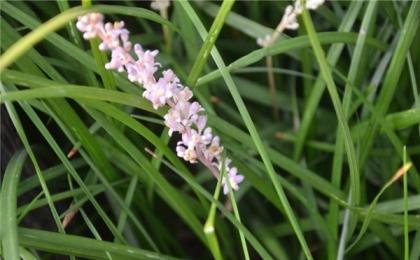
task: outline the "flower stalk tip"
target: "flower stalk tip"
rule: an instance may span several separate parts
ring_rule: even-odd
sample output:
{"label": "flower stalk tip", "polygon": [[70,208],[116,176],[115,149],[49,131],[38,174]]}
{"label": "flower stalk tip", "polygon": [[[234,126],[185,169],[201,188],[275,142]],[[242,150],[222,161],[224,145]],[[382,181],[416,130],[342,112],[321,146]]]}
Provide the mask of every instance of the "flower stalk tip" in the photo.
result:
{"label": "flower stalk tip", "polygon": [[404,165],[399,169],[398,170],[394,175],[391,180],[391,182],[395,182],[396,181],[407,173],[412,166],[412,165],[411,161],[410,163],[407,163]]}
{"label": "flower stalk tip", "polygon": [[285,9],[283,16],[278,25],[274,31],[271,35],[266,35],[263,37],[257,39],[257,44],[262,47],[267,47],[271,45],[276,41],[278,37],[283,31],[287,29],[292,30],[296,30],[299,28],[299,24],[296,18],[303,13],[304,8],[311,10],[315,10],[325,2],[325,0],[296,0],[293,5],[288,5]]}

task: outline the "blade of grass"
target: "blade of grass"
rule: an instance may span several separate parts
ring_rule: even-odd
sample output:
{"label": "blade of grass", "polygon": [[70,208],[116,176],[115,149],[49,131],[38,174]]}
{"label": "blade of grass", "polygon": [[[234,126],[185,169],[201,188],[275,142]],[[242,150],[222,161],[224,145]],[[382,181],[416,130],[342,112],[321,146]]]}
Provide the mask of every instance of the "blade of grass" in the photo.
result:
{"label": "blade of grass", "polygon": [[[404,216],[401,214],[393,214],[381,213],[374,209],[371,213],[371,220],[376,221],[388,225],[397,225],[402,234],[404,223]],[[276,236],[282,237],[292,235],[293,231],[289,224],[285,223],[271,227]],[[316,228],[310,218],[303,218],[301,221],[302,225],[302,229],[306,232],[312,231]],[[408,215],[409,219],[409,229],[414,230],[420,228],[420,223],[416,214]],[[356,207],[352,207],[348,205],[343,204],[343,206],[351,208],[352,210],[362,218],[366,218],[368,209],[364,208]],[[344,210],[340,214],[341,223],[343,222]],[[400,205],[404,202],[401,200]],[[356,244],[355,248],[358,246]]]}
{"label": "blade of grass", "polygon": [[[354,146],[347,121],[337,90],[336,86],[329,67],[323,50],[319,42],[309,11],[305,9],[302,16],[307,32],[312,44],[313,48],[321,73],[326,85],[338,119],[340,128],[343,132],[343,138],[348,160],[350,171],[351,205],[358,205],[360,201],[360,188],[359,169]],[[357,220],[357,219],[350,216],[350,226],[354,226]],[[353,232],[350,228],[349,235]]]}
{"label": "blade of grass", "polygon": [[0,71],[2,71],[17,59],[21,56],[30,48],[43,39],[50,33],[62,27],[69,21],[87,12],[88,11],[80,7],[75,7],[64,12],[51,19],[41,26],[35,30],[31,32],[25,36],[16,43],[5,52],[3,54],[0,58]]}
{"label": "blade of grass", "polygon": [[36,257],[30,252],[24,248],[23,247],[19,247],[19,251],[20,257],[24,260],[37,260],[38,258]]}
{"label": "blade of grass", "polygon": [[[0,21],[0,25],[1,27],[0,32],[2,40],[1,48],[3,52],[8,48],[14,44],[20,37],[20,36],[14,29],[5,19],[1,18]],[[34,53],[31,49],[27,54],[28,58],[24,56],[17,60],[16,65],[19,67],[23,69],[23,68],[27,71],[32,73],[33,74],[42,74],[40,69],[32,62],[30,61],[29,57],[31,57]]]}
{"label": "blade of grass", "polygon": [[[304,79],[311,80],[317,79],[315,77],[308,73],[303,73],[296,70],[279,68],[272,68],[273,73],[282,74],[292,76],[300,77]],[[230,70],[231,73],[243,74],[256,73],[266,73],[267,71],[267,67],[250,66],[251,67],[247,67],[238,69]],[[202,76],[200,79],[203,78]]]}
{"label": "blade of grass", "polygon": [[[138,178],[137,176],[133,176],[128,187],[124,202],[125,202],[126,206],[129,207],[133,199],[134,194],[137,187],[138,182]],[[127,221],[127,214],[125,211],[121,211],[118,221],[117,227],[120,232],[122,232],[124,229],[126,225]]]}
{"label": "blade of grass", "polygon": [[114,243],[96,240],[79,236],[59,234],[52,232],[23,228],[18,228],[18,236],[22,245],[31,248],[37,249],[48,252],[73,255],[85,258],[98,258],[102,259],[107,258],[106,252],[108,251],[114,258],[119,259],[176,259],[176,258],[149,251]]}
{"label": "blade of grass", "polygon": [[[117,179],[116,175],[108,161],[104,159],[103,151],[99,149],[95,141],[80,118],[75,112],[73,108],[64,100],[49,100],[48,103],[54,112],[59,116],[61,120],[67,124],[68,128],[72,130],[72,134],[79,138],[81,143],[95,161],[101,168],[102,171],[106,174],[109,179]],[[32,24],[37,24],[37,22],[21,13],[21,12],[6,2],[3,7],[7,7],[4,9],[15,14],[14,17],[19,17],[27,23]],[[46,72],[49,76],[56,81],[61,82],[65,81],[48,63],[44,63],[46,67],[50,66],[50,73]],[[69,50],[65,50],[66,53]]]}
{"label": "blade of grass", "polygon": [[[33,198],[30,203],[28,203],[19,215],[19,217],[17,217],[18,213],[16,216],[18,225],[22,220],[34,207],[34,206],[44,194],[43,193],[42,191],[38,193],[38,195]],[[46,204],[48,204],[47,202]]]}
{"label": "blade of grass", "polygon": [[[226,18],[226,24],[227,24],[247,35],[256,39],[270,34],[274,31],[270,28],[262,25],[244,16],[238,14],[234,12],[230,12]],[[197,1],[195,4],[204,12],[208,14],[213,17],[216,17],[220,12],[220,7],[214,3],[208,2],[201,2]],[[286,36],[281,36],[284,37]]]}
{"label": "blade of grass", "polygon": [[[9,102],[5,102],[6,108],[16,130],[31,160],[34,167],[43,191],[48,201],[48,204],[53,218],[58,229],[60,233],[64,233],[64,229],[61,224],[57,210],[54,205],[47,185],[35,155],[30,145],[18,115],[13,105]],[[0,92],[2,93],[6,92],[5,86],[0,82]]]}
{"label": "blade of grass", "polygon": [[[81,47],[79,48],[83,48],[83,42],[82,42],[80,34],[77,29],[74,22],[73,23],[72,21],[68,23],[67,28],[68,33],[70,37],[73,41],[75,45]],[[93,71],[89,70],[85,70],[83,74],[87,82],[91,85],[97,86],[98,82],[95,76]],[[57,0],[57,3],[59,8],[61,12],[63,12],[71,8],[70,7],[68,0]],[[55,65],[61,64],[65,66],[69,69],[76,69],[67,65],[69,64],[60,60],[52,59],[53,60],[49,60],[52,66],[55,61],[59,61],[57,62],[59,63]],[[78,63],[78,65],[83,65],[79,63]],[[77,69],[74,71],[78,71]]]}
{"label": "blade of grass", "polygon": [[[371,1],[368,5],[362,22],[349,70],[347,80],[355,85],[360,69],[363,55],[366,43],[367,36],[375,22],[377,1]],[[337,128],[336,142],[333,161],[332,172],[332,184],[339,188],[341,183],[342,175],[344,147],[344,135],[342,128]],[[332,226],[335,235],[338,231],[338,204],[333,201],[331,201],[329,208],[330,215],[329,213],[328,223],[334,223]],[[345,91],[343,99],[343,108],[344,116],[347,120],[349,117],[349,112],[352,101],[352,92],[351,87],[347,84],[345,87]],[[331,254],[329,260],[334,258],[335,250],[329,250]],[[330,243],[329,247],[332,248],[336,245]]]}
{"label": "blade of grass", "polygon": [[[93,196],[86,187],[82,180],[66,157],[57,144],[45,126],[30,106],[21,102],[22,107],[27,114],[32,120],[32,121],[50,145],[58,157],[63,163],[65,167],[69,170],[69,172],[75,179],[79,185],[79,186],[83,188],[93,205],[103,219],[106,224],[114,235],[119,237],[120,241],[124,241],[123,237],[119,233],[116,228],[106,214],[101,208],[98,203]],[[48,200],[51,200],[48,190],[43,189],[44,192]],[[56,218],[61,228],[61,223],[59,219],[57,214]],[[45,179],[40,179],[41,183],[45,183]],[[46,184],[41,185],[46,187]],[[50,206],[52,203],[50,201]]]}
{"label": "blade of grass", "polygon": [[[19,207],[17,211],[19,215],[19,220],[23,219],[29,212],[41,207],[48,205],[47,199],[44,198],[36,200],[35,199],[26,205]],[[70,191],[66,191],[55,194],[50,197],[55,202],[63,200],[72,198],[75,196],[80,196],[85,195],[83,189],[79,188],[78,189],[74,189]],[[102,185],[98,184],[96,185],[90,185],[86,186],[89,191],[94,195],[97,195],[105,191],[107,189]],[[85,202],[89,200],[86,196],[81,199],[69,209],[65,211],[60,215],[60,219],[61,219],[72,210],[82,206]],[[122,181],[116,182],[116,185],[127,181]],[[39,194],[43,195],[42,193]]]}
{"label": "blade of grass", "polygon": [[[50,23],[41,25],[41,23],[23,12],[8,2],[2,2],[2,10],[4,11],[21,23],[33,30],[30,36],[30,42],[27,42],[24,37],[16,43],[13,48],[18,50],[18,52],[12,51],[14,52],[7,51],[11,56],[7,58],[9,63],[19,57],[36,43],[44,38],[56,47],[77,60],[88,69],[91,70],[97,71],[94,60],[89,55],[67,40],[57,34],[52,32],[64,25],[69,21],[89,11],[96,11],[104,13],[114,13],[128,15],[149,20],[168,26],[168,28],[177,32],[179,31],[173,24],[151,11],[146,9],[120,6],[102,5],[97,5],[88,10],[77,7],[70,9],[63,13],[51,19]],[[3,54],[0,60],[3,60],[4,56]],[[118,84],[118,78],[122,78],[117,76],[117,82]],[[0,67],[0,71],[4,70]]]}
{"label": "blade of grass", "polygon": [[372,234],[375,234],[380,240],[383,243],[387,246],[389,250],[396,258],[400,258],[401,256],[402,248],[397,237],[393,234],[391,230],[384,225],[376,221],[372,221],[370,224],[369,228],[372,232]]}
{"label": "blade of grass", "polygon": [[[83,98],[92,99],[105,100],[121,104],[127,104],[145,111],[162,114],[163,110],[157,111],[153,109],[149,102],[139,96],[125,93],[119,91],[103,89],[103,88],[90,87],[69,85],[65,84],[54,84],[53,86],[26,90],[14,91],[6,93],[0,95],[0,102],[15,101],[22,101],[30,99],[35,99],[39,98],[46,99],[66,97],[78,99]],[[31,85],[32,88],[35,85]]]}
{"label": "blade of grass", "polygon": [[[168,128],[164,128],[160,136],[161,141],[167,146],[171,138],[168,133],[169,133],[169,129]],[[150,179],[147,195],[150,201],[154,200],[153,199],[153,190],[154,188],[153,181],[154,180]],[[157,170],[160,170],[161,165],[161,161],[156,159],[157,158],[153,158],[152,161],[152,163]],[[156,150],[155,152],[158,157],[159,157],[163,156],[163,152],[157,149]],[[162,124],[161,125],[165,126],[164,122],[162,121],[161,120]]]}
{"label": "blade of grass", "polygon": [[[155,243],[144,227],[136,217],[134,213],[127,207],[122,199],[121,199],[102,172],[99,171],[98,166],[94,165],[91,159],[87,157],[86,153],[81,149],[80,152],[87,162],[98,176],[102,183],[106,186],[108,191],[118,203],[118,204],[128,215],[130,219],[138,230],[139,230],[146,240],[154,250],[159,251]],[[28,116],[32,116],[34,121],[38,122],[37,126],[41,132],[45,137],[62,162],[66,164],[68,161],[64,154],[59,150],[58,146],[52,138],[46,131],[45,127],[33,111],[29,108],[27,108],[30,113],[28,113]],[[114,236],[118,238],[120,242],[121,241],[125,242],[121,234],[103,210],[99,205],[94,199],[87,189],[85,189],[86,194],[90,199],[95,208],[104,220],[107,225],[110,229]],[[83,187],[84,183],[75,171],[70,171],[72,175],[81,187]]]}
{"label": "blade of grass", "polygon": [[[410,52],[407,52],[407,62],[409,70],[410,77],[411,83],[413,89],[414,107],[420,107],[420,97],[418,91],[418,86],[415,74],[415,68],[414,70],[413,60]],[[393,1],[393,6],[397,15],[398,23],[400,29],[403,25],[403,23],[399,9],[396,1]],[[420,123],[419,125],[419,137],[420,135]]]}
{"label": "blade of grass", "polygon": [[27,155],[24,151],[20,151],[13,156],[8,163],[4,175],[1,191],[1,198],[0,204],[2,209],[0,214],[1,236],[1,242],[3,249],[2,255],[7,259],[15,260],[19,259],[19,244],[17,230],[16,210],[17,206],[17,187],[22,169]]}
{"label": "blade of grass", "polygon": [[[326,83],[325,81],[325,77],[323,75],[319,76],[312,89],[311,93],[306,102],[298,135],[298,143],[296,143],[294,151],[294,159],[298,160],[301,156],[304,144],[306,140],[307,135],[319,103],[322,96],[324,92]],[[350,31],[364,2],[356,1],[350,3],[350,6],[338,30],[341,31]],[[334,66],[337,62],[342,51],[344,47],[344,44],[340,44],[338,45],[332,46],[328,52],[328,56],[327,59],[328,63]],[[322,50],[320,46],[318,35],[317,36],[317,40],[318,50]],[[309,32],[305,22],[305,16],[303,16],[304,23],[309,37]],[[313,46],[312,42],[314,38],[310,36],[311,45]],[[353,194],[353,196],[358,196],[358,194]],[[357,200],[352,202],[357,203]],[[315,51],[315,57],[317,54]],[[322,74],[322,69],[320,68]]]}
{"label": "blade of grass", "polygon": [[[30,176],[21,182],[19,185],[18,195],[21,195],[39,186],[40,184],[37,178],[37,176]],[[52,167],[46,170],[44,170],[44,178],[46,182],[52,180],[61,176],[66,172],[66,168],[61,164]],[[81,159],[76,159],[71,162],[72,166],[76,169],[78,169],[86,165],[85,162]]]}
{"label": "blade of grass", "polygon": [[[256,50],[236,60],[227,66],[228,71],[232,71],[249,66],[262,60],[268,56],[272,56],[290,52],[291,51],[307,48],[312,46],[307,35],[283,40],[275,43],[269,47]],[[340,43],[356,43],[358,34],[347,32],[322,32],[318,34],[320,42],[325,45],[327,44]],[[197,82],[198,87],[222,76],[220,70],[215,70],[199,78]],[[386,49],[386,46],[374,38],[368,37],[367,42],[368,45],[382,50]],[[334,51],[334,55],[329,56],[336,58],[337,55]],[[333,50],[336,50],[336,47],[332,46]],[[330,62],[333,60],[331,57]]]}
{"label": "blade of grass", "polygon": [[[67,26],[67,30],[70,37],[76,45],[81,46],[83,45],[81,38],[74,23],[73,22],[69,22]],[[56,0],[58,6],[60,10],[60,12],[63,12],[71,8],[70,7],[68,0]]]}
{"label": "blade of grass", "polygon": [[207,61],[211,51],[214,46],[216,41],[223,26],[226,18],[233,6],[235,2],[234,0],[224,0],[215,18],[206,38],[205,39],[201,48],[195,60],[187,80],[187,85],[194,88],[201,73],[203,68]]}
{"label": "blade of grass", "polygon": [[[381,90],[376,102],[375,109],[379,115],[385,115],[391,103],[393,97],[398,85],[399,79],[405,63],[406,55],[413,40],[416,35],[419,24],[417,20],[420,13],[420,1],[413,1],[411,4],[407,17],[401,30],[400,40],[399,40],[394,52],[392,59],[385,76]],[[376,118],[372,118],[370,125],[370,131],[367,131],[364,136],[361,143],[362,145],[361,149],[360,162],[361,167],[363,167],[367,160],[372,146],[376,136],[379,123]],[[416,183],[418,187],[420,184]]]}
{"label": "blade of grass", "polygon": [[[403,144],[400,139],[395,132],[391,130],[391,126],[387,125],[389,121],[384,120],[384,116],[378,113],[372,105],[368,102],[364,96],[356,87],[352,85],[352,83],[346,80],[344,76],[336,70],[334,68],[330,67],[338,77],[342,78],[349,86],[351,86],[352,90],[363,102],[366,108],[372,115],[372,117],[376,119],[389,139],[394,148],[395,152],[401,157],[403,157]],[[414,164],[412,170],[415,174],[413,178],[414,182],[414,186],[420,191],[420,186],[416,184],[420,183],[420,179],[418,179],[418,172]],[[407,158],[411,161],[410,155],[407,155]],[[367,126],[365,129],[369,128]],[[417,119],[413,118],[415,120]]]}
{"label": "blade of grass", "polygon": [[411,249],[410,256],[410,260],[414,260],[419,259],[420,255],[420,232],[417,232],[415,235],[413,242],[413,245]]}
{"label": "blade of grass", "polygon": [[[404,211],[404,258],[405,260],[409,260],[409,232],[408,225],[409,227],[408,218],[408,198],[407,200],[408,194],[407,174],[404,174],[403,179],[403,191]],[[404,145],[403,156],[403,165],[407,165],[407,153],[406,148]]]}

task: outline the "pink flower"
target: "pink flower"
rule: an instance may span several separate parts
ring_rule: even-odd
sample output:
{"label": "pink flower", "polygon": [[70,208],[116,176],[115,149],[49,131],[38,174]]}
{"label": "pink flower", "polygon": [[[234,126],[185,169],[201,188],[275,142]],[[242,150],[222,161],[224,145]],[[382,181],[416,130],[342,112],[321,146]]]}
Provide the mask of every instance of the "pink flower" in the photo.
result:
{"label": "pink flower", "polygon": [[195,123],[197,127],[198,131],[202,132],[201,131],[205,128],[207,121],[207,117],[203,115],[202,116],[198,116],[196,121]]}
{"label": "pink flower", "polygon": [[184,132],[182,135],[182,140],[177,143],[176,151],[178,156],[184,158],[184,160],[194,163],[197,161],[197,150],[200,150],[200,146],[202,146],[200,133],[195,130],[191,129],[189,129],[189,131]]}
{"label": "pink flower", "polygon": [[189,128],[194,123],[195,123],[198,118],[198,112],[205,111],[198,102],[181,102],[179,101],[172,107],[164,117],[165,121],[165,125],[169,128],[169,135],[172,135],[173,132],[184,132],[185,128]]}
{"label": "pink flower", "polygon": [[229,186],[235,191],[239,190],[239,183],[240,183],[244,180],[244,176],[242,175],[238,175],[237,173],[237,169],[238,168],[234,167],[230,169],[229,170],[226,177],[225,175],[222,179],[223,191],[223,192],[225,195],[229,193]]}
{"label": "pink flower", "polygon": [[99,30],[103,27],[103,15],[99,13],[91,13],[84,16],[80,16],[77,21],[76,26],[77,27],[79,31],[83,32],[83,38],[87,40],[90,39],[97,37],[98,35]]}
{"label": "pink flower", "polygon": [[131,42],[129,42],[129,31],[124,28],[124,22],[122,21],[120,22],[115,22],[114,24],[110,23],[106,23],[104,27],[102,27],[99,31],[102,41],[103,42],[99,45],[99,49],[103,51],[108,50],[112,50],[121,47],[128,51],[131,49]]}
{"label": "pink flower", "polygon": [[162,106],[167,104],[167,101],[175,95],[178,91],[179,83],[179,79],[175,75],[172,70],[167,70],[163,72],[163,76],[155,83],[145,85],[146,90],[143,92],[143,96],[147,99],[152,102],[154,109],[157,109]]}
{"label": "pink flower", "polygon": [[203,132],[201,136],[202,142],[202,143],[206,145],[210,144],[210,141],[211,143],[213,137],[212,133],[212,129],[209,127],[207,127]]}
{"label": "pink flower", "polygon": [[122,72],[126,69],[123,68],[129,64],[134,60],[132,58],[126,50],[121,47],[116,47],[116,48],[112,50],[111,59],[110,63],[105,64],[105,68],[109,70],[117,70],[118,72]]}
{"label": "pink flower", "polygon": [[137,60],[131,63],[127,64],[126,68],[127,68],[128,77],[131,82],[137,82],[140,84],[145,85],[155,83],[156,81],[154,74],[157,70],[159,63],[155,62],[155,56],[159,53],[158,50],[152,50],[154,51],[146,50],[145,52],[140,44],[134,44],[134,51],[137,56]]}
{"label": "pink flower", "polygon": [[184,88],[178,92],[176,96],[174,96],[174,102],[176,103],[180,102],[184,102],[184,103],[188,101],[192,98],[193,94],[191,90],[186,87]]}
{"label": "pink flower", "polygon": [[210,144],[207,148],[207,149],[203,151],[203,155],[207,160],[212,161],[216,158],[219,159],[220,154],[223,152],[223,146],[220,146],[220,139],[218,136],[214,136]]}
{"label": "pink flower", "polygon": [[187,148],[185,146],[179,145],[176,147],[177,155],[178,156],[191,163],[197,163],[197,155],[195,149]]}

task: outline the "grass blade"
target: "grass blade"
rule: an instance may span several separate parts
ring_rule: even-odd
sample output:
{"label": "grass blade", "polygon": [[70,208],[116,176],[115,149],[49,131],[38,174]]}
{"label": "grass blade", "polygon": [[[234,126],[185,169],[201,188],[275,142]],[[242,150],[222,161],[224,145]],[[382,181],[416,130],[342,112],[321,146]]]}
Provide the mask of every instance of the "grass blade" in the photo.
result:
{"label": "grass blade", "polygon": [[[311,93],[306,102],[301,123],[298,134],[298,138],[299,142],[296,143],[294,153],[294,157],[297,161],[301,156],[303,147],[311,125],[316,111],[321,98],[324,92],[325,88],[324,76],[319,76],[312,89]],[[363,1],[355,1],[350,3],[349,11],[346,14],[338,30],[341,31],[350,31],[351,27],[352,27],[363,4]],[[344,46],[342,43],[338,45],[332,46],[328,52],[327,62],[333,66],[337,63]],[[318,39],[317,42],[319,42],[318,34],[316,35]],[[354,194],[353,194],[353,196],[359,196]]]}
{"label": "grass blade", "polygon": [[176,259],[176,258],[136,248],[114,243],[96,240],[79,236],[59,234],[52,232],[23,228],[18,228],[18,235],[22,245],[31,248],[33,248],[48,252],[72,255],[84,258],[99,259],[107,259],[107,252],[116,259]]}
{"label": "grass blade", "polygon": [[[50,193],[42,172],[40,168],[39,164],[27,138],[21,122],[19,117],[13,105],[9,102],[5,102],[6,108],[16,130],[31,160],[40,183],[43,191],[46,197],[52,216],[57,227],[60,233],[64,233],[64,229],[61,224],[57,210],[55,207]],[[0,93],[6,92],[5,86],[0,82]]]}
{"label": "grass blade", "polygon": [[[409,228],[408,230],[409,225],[408,214],[408,198],[407,200],[408,194],[407,174],[404,174],[403,179],[403,191],[404,211],[404,258],[405,260],[409,260]],[[403,158],[403,165],[407,165],[407,153],[406,148],[404,145]]]}
{"label": "grass blade", "polygon": [[[418,19],[420,12],[420,1],[413,1],[403,27],[401,30],[401,35],[384,80],[381,92],[378,97],[375,107],[375,109],[379,115],[385,115],[388,110],[394,94],[398,86],[399,79],[404,66],[407,53],[412,42],[417,33],[419,25]],[[370,125],[370,131],[367,131],[361,143],[362,143],[360,159],[360,165],[363,167],[367,160],[372,146],[376,136],[379,123],[376,118],[373,118]],[[420,183],[416,183],[417,187]]]}
{"label": "grass blade", "polygon": [[[308,10],[305,9],[303,13],[303,20],[309,37],[311,41],[320,70],[330,95],[339,123],[340,127],[343,132],[343,137],[348,160],[350,171],[350,179],[351,201],[351,205],[358,205],[360,200],[360,190],[359,169],[354,146],[345,114],[341,105],[341,102],[328,64],[323,50],[320,44],[311,18]],[[355,224],[356,219],[350,220],[351,225]],[[348,233],[351,234],[352,230]]]}
{"label": "grass blade", "polygon": [[69,21],[87,12],[88,11],[80,7],[75,7],[64,12],[53,18],[35,30],[31,32],[22,38],[5,52],[3,54],[0,58],[0,71],[2,71],[21,56],[29,49],[37,43],[42,40],[50,33],[62,27]]}
{"label": "grass blade", "polygon": [[[365,50],[366,41],[368,33],[372,31],[371,29],[374,24],[376,16],[375,13],[376,11],[377,1],[371,1],[368,5],[363,19],[358,38],[352,59],[348,74],[348,81],[355,83],[358,78],[362,60],[362,56]],[[345,141],[343,136],[343,132],[342,128],[337,128],[336,141],[333,160],[332,181],[333,185],[340,187],[342,175],[344,147],[343,146]],[[343,99],[343,108],[344,116],[347,120],[350,117],[349,112],[352,101],[352,88],[347,84],[345,87],[345,91]],[[333,227],[335,234],[338,230],[338,204],[332,201],[330,205],[329,223],[337,223]],[[330,243],[329,248],[335,247]],[[328,252],[335,254],[332,250]],[[343,227],[348,224],[344,223]],[[341,243],[345,243],[344,239]],[[345,240],[347,237],[343,237]]]}
{"label": "grass blade", "polygon": [[207,36],[205,39],[203,44],[195,60],[187,81],[187,85],[194,89],[196,83],[212,49],[224,24],[226,17],[229,13],[232,7],[235,2],[234,0],[224,0],[215,18]]}
{"label": "grass blade", "polygon": [[7,259],[15,260],[19,259],[19,244],[17,232],[17,220],[16,216],[17,202],[17,187],[22,169],[27,155],[23,150],[13,156],[10,160],[5,171],[1,191],[1,198],[0,204],[2,209],[0,214],[1,236],[3,250],[2,255]]}

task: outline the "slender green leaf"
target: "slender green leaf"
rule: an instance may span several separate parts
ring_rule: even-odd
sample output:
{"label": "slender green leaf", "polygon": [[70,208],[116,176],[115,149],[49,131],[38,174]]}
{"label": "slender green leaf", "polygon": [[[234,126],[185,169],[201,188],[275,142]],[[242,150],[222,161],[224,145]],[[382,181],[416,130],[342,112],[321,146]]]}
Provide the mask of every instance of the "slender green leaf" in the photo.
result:
{"label": "slender green leaf", "polygon": [[2,255],[7,259],[15,260],[19,259],[19,243],[17,233],[16,208],[17,208],[17,187],[22,169],[26,158],[26,153],[22,151],[13,156],[9,162],[5,171],[2,185],[0,203],[2,209],[0,214],[1,236],[3,250]]}

